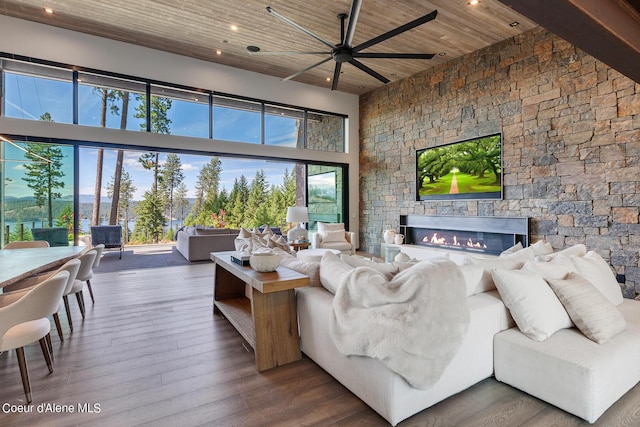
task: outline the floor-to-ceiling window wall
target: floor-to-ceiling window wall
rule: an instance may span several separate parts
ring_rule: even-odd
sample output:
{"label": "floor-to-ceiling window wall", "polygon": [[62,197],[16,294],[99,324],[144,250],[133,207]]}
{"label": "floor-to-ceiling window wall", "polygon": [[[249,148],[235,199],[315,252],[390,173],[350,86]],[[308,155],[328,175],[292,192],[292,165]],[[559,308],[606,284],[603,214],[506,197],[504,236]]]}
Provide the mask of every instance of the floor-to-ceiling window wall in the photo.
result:
{"label": "floor-to-ceiling window wall", "polygon": [[[251,157],[199,156],[185,152],[177,145],[174,150],[137,151],[125,146],[114,150],[92,142],[66,140],[47,144],[59,151],[66,147],[68,165],[78,164],[78,188],[74,190],[73,169],[65,166],[69,181],[65,195],[72,202],[61,211],[61,193],[54,191],[39,197],[38,202],[54,206],[48,225],[68,221],[72,241],[75,220],[77,233],[88,233],[90,224],[122,223],[126,241],[145,243],[150,235],[135,228],[139,212],[134,209],[154,194],[161,205],[162,227],[152,240],[170,239],[177,227],[188,222],[206,225],[249,227],[267,224],[286,228],[285,218],[287,205],[309,205],[312,227],[318,221],[345,222],[345,167],[283,158],[268,161]],[[197,89],[180,87],[118,75],[108,75],[95,70],[74,71],[62,65],[40,64],[12,59],[3,59],[0,68],[4,91],[1,107],[4,116],[30,120],[67,123],[86,126],[282,147],[326,151],[345,151],[345,117],[335,114]],[[29,232],[36,224],[35,216],[23,219],[8,212],[3,217],[9,228],[3,227],[3,241],[31,238]],[[216,188],[204,188],[197,175],[211,166],[197,167],[212,157],[220,161]],[[3,192],[2,210],[8,211],[15,190],[10,185],[12,180],[24,180],[24,166],[17,166],[12,178],[5,173],[8,188]],[[31,145],[36,138],[29,135],[16,136],[19,145]],[[239,190],[255,196],[236,199]],[[322,195],[318,192],[326,190],[330,174],[332,190]],[[172,166],[174,170],[171,185],[167,185]],[[73,146],[79,147],[78,158],[74,158]],[[115,194],[116,176],[121,190]],[[11,154],[12,148],[4,148],[4,154]],[[40,212],[40,227],[44,221]]]}

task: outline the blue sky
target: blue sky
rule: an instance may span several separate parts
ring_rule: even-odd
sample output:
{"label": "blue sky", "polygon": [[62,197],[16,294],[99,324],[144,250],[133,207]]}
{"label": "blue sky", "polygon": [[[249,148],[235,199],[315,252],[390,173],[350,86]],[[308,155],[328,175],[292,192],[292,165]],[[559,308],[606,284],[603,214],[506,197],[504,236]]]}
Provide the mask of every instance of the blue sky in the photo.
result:
{"label": "blue sky", "polygon": [[[70,82],[58,81],[6,73],[5,86],[5,107],[4,112],[5,116],[37,120],[47,111],[56,123],[72,123],[72,86]],[[260,143],[260,118],[259,113],[223,107],[214,107],[214,138],[249,143]],[[186,101],[174,99],[168,114],[172,134],[204,138],[208,137],[208,104],[196,101]],[[285,169],[292,170],[293,164],[231,158],[222,158],[221,188],[231,189],[235,179],[244,174],[249,183],[259,169],[265,171],[269,185],[281,185]],[[265,121],[266,141],[269,145],[290,145],[296,141],[296,120],[287,117],[267,116]],[[92,87],[79,84],[79,124],[99,127],[101,102],[98,94]],[[153,173],[142,168],[137,159],[143,152],[125,152],[124,168],[130,174],[137,189],[134,199],[140,199],[146,190],[152,187]],[[94,194],[97,149],[82,148],[80,156],[80,194]],[[195,197],[195,185],[199,169],[210,160],[208,156],[180,155],[186,184],[189,190],[189,197]],[[32,193],[21,178],[23,167],[20,163],[5,162],[6,177],[13,179],[5,186],[7,196],[21,197]],[[104,149],[103,197],[115,169],[116,151]],[[140,130],[141,119],[134,117],[137,101],[132,96],[126,128],[132,131]],[[120,128],[120,115],[108,113],[106,127]],[[7,158],[22,159],[25,155],[11,146],[6,153]],[[73,187],[71,182],[63,191],[63,195],[69,193]],[[161,164],[167,154],[161,152],[160,157]],[[66,174],[72,179],[70,168]],[[65,151],[71,156],[71,150]]]}

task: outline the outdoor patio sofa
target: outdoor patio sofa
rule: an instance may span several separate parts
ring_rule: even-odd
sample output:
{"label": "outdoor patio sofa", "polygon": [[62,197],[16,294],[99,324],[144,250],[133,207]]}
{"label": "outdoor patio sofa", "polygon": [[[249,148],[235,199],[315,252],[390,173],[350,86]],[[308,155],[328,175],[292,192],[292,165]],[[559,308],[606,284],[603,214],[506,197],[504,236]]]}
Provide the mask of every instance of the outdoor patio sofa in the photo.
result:
{"label": "outdoor patio sofa", "polygon": [[176,232],[176,249],[190,262],[209,260],[211,252],[227,251],[231,251],[235,250],[234,240],[238,236],[239,230],[235,229],[185,226]]}

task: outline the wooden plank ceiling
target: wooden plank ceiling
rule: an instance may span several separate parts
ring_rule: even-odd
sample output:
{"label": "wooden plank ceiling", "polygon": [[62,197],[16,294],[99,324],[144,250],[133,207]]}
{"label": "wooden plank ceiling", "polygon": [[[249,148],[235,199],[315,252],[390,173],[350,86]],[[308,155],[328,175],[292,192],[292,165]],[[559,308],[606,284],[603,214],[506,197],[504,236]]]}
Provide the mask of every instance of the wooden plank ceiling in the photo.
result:
{"label": "wooden plank ceiling", "polygon": [[[277,19],[265,10],[268,6],[322,38],[337,44],[340,38],[340,22],[336,15],[350,12],[351,0],[220,0],[210,1],[188,0],[0,0],[0,14],[38,22],[265,74],[284,78],[321,60],[327,56],[305,55],[250,55],[245,48],[249,45],[259,46],[263,51],[326,51],[326,46],[309,36]],[[362,52],[421,53],[436,53],[431,60],[399,59],[361,59],[363,63],[392,81],[398,80],[534,28],[536,24],[496,0],[482,0],[473,7],[465,0],[401,0],[392,2],[387,0],[363,0],[352,45],[356,45],[409,22],[434,10],[439,10],[436,19],[367,49]],[[349,64],[343,64],[337,90],[360,95],[381,86],[381,82]],[[295,78],[299,82],[330,88],[335,62],[331,60]],[[54,9],[54,14],[44,13],[44,6]],[[238,27],[237,32],[231,29],[232,24]],[[519,25],[509,26],[516,21]]]}

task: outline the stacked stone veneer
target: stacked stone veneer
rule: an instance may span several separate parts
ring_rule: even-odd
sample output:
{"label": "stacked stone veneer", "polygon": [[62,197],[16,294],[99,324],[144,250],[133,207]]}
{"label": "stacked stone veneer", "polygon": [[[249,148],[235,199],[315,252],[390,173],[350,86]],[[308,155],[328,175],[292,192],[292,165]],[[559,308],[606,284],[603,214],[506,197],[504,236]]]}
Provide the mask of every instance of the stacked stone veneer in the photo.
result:
{"label": "stacked stone veneer", "polygon": [[[361,193],[360,250],[379,254],[383,229],[397,228],[400,214],[506,216],[531,217],[531,241],[545,239],[557,249],[580,243],[600,253],[618,273],[627,275],[623,290],[626,298],[640,295],[640,232],[639,217],[640,195],[640,85],[541,27],[363,95],[360,100],[360,171]],[[499,201],[455,201],[415,202],[415,150],[496,132],[503,132],[503,164],[504,198]]]}

